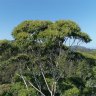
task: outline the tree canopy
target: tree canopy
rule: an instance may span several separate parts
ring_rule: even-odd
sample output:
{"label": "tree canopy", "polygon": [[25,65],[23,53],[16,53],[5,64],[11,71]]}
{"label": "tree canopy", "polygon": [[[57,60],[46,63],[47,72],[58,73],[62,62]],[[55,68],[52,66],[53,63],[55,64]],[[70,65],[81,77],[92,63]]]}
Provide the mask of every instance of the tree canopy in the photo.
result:
{"label": "tree canopy", "polygon": [[[59,20],[54,22],[50,21],[38,20],[28,20],[22,22],[13,29],[12,35],[14,39],[15,40],[1,40],[0,43],[0,88],[2,96],[7,96],[6,94],[8,94],[8,96],[75,96],[90,96],[89,93],[92,95],[93,93],[96,94],[95,89],[94,91],[94,86],[91,86],[91,84],[96,84],[94,83],[95,79],[95,74],[96,60],[93,56],[89,56],[88,54],[72,50],[71,49],[74,43],[79,44],[80,42],[87,43],[91,41],[91,39],[88,34],[84,33],[81,29],[78,24],[73,21],[69,20]],[[68,42],[70,43],[68,46]]]}

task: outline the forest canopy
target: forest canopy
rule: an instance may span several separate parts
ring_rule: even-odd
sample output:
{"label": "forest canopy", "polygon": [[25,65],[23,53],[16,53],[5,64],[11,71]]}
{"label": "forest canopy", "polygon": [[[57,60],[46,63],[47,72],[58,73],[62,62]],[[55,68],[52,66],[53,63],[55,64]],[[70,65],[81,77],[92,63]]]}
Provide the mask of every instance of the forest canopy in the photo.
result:
{"label": "forest canopy", "polygon": [[73,21],[69,20],[60,20],[53,22],[54,21],[36,20],[27,20],[22,22],[13,29],[12,35],[14,39],[12,40],[0,40],[0,96],[91,96],[96,95],[96,64],[96,59],[95,55],[89,55],[89,53],[83,52],[76,50],[72,50],[72,46],[74,46],[74,44],[78,45],[82,42],[85,43],[89,43],[91,40],[90,36],[86,33],[82,31],[78,24]]}

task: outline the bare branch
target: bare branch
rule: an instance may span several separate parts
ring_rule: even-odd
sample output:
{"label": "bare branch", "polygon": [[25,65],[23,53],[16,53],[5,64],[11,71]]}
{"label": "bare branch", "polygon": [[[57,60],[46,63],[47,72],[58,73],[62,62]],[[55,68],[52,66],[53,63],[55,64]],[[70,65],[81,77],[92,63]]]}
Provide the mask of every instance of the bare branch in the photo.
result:
{"label": "bare branch", "polygon": [[43,72],[43,70],[40,64],[41,72],[41,73],[43,77],[48,90],[50,93],[52,92],[49,87],[47,81]]}
{"label": "bare branch", "polygon": [[46,95],[42,93],[41,90],[40,90],[33,85],[29,80],[27,80],[30,85],[36,90],[40,93],[43,95],[41,96],[45,96]]}
{"label": "bare branch", "polygon": [[23,76],[23,75],[16,74],[22,78],[27,90],[28,90],[28,86]]}
{"label": "bare branch", "polygon": [[70,47],[72,47],[76,40],[75,37]]}

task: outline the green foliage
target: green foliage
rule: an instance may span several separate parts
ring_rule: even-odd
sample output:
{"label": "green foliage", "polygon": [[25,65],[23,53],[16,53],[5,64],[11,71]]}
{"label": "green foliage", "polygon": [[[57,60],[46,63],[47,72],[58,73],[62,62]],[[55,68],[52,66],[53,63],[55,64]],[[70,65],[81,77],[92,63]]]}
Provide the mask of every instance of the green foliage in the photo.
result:
{"label": "green foliage", "polygon": [[32,88],[30,88],[27,90],[24,85],[21,84],[23,83],[14,83],[16,84],[12,84],[11,91],[13,95],[11,96],[35,96],[36,95],[36,91]]}
{"label": "green foliage", "polygon": [[85,33],[81,31],[81,30],[78,24],[77,25],[74,21],[68,20],[59,20],[55,22],[49,21],[32,20],[28,20],[23,22],[15,27],[12,33],[13,38],[15,39],[10,41],[6,40],[1,40],[0,43],[0,95],[3,96],[41,96],[42,92],[46,96],[50,96],[50,93],[54,94],[54,96],[87,96],[90,92],[90,96],[91,96],[92,92],[95,94],[94,88],[96,79],[96,74],[95,70],[96,60],[95,55],[93,56],[83,52],[75,52],[71,50],[70,49],[71,45],[70,47],[66,45],[67,40],[70,39],[78,40],[87,43],[91,41],[90,37]]}
{"label": "green foliage", "polygon": [[51,24],[51,21],[37,21],[39,20],[35,21],[30,20],[28,21],[29,20],[23,22],[14,29],[12,35],[15,37],[13,38],[17,38],[18,37],[18,33],[25,32],[29,34],[34,34],[34,35],[38,33],[40,31],[44,31],[48,26],[49,25]]}
{"label": "green foliage", "polygon": [[64,96],[78,96],[79,94],[79,89],[74,87],[75,88],[70,89],[66,91],[65,90]]}

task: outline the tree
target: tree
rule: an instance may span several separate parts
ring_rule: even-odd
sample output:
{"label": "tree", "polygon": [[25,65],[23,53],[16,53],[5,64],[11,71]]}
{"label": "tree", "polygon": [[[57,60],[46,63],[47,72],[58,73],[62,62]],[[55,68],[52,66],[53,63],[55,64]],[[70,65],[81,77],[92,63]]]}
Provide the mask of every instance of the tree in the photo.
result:
{"label": "tree", "polygon": [[[26,51],[26,54],[30,55],[27,52],[29,51],[30,53],[30,47],[31,49],[31,53],[32,53],[31,57],[38,60],[33,60],[36,62],[32,64],[37,67],[36,70],[36,71],[39,70],[40,74],[39,76],[42,76],[42,78],[44,81],[47,89],[51,95],[51,96],[55,96],[56,92],[56,89],[58,81],[61,78],[63,78],[63,72],[60,72],[60,67],[61,67],[60,63],[61,62],[62,54],[60,54],[66,50],[63,49],[69,50],[66,47],[65,43],[66,43],[68,39],[73,39],[73,41],[71,45],[70,43],[70,47],[77,39],[83,42],[87,43],[91,41],[90,37],[86,34],[82,32],[81,31],[80,27],[74,22],[69,20],[63,20],[54,22],[48,21],[25,21],[23,22],[15,28],[12,34],[14,36],[15,40],[15,41],[19,46],[20,47],[27,48],[27,50],[22,49],[22,51]],[[39,86],[37,87],[35,87],[32,83],[32,82],[26,79],[22,78],[23,80],[27,82],[39,92],[43,95],[44,95],[41,89],[40,88],[41,85],[36,84]],[[53,83],[50,85],[48,82],[47,77],[51,82],[51,78]],[[36,73],[33,74],[35,74],[34,79],[37,81],[35,82],[39,81],[37,79]],[[32,69],[30,69],[32,66],[28,69],[32,71]],[[57,62],[56,59],[58,59],[59,60]],[[50,76],[47,75],[49,74]]]}
{"label": "tree", "polygon": [[[13,80],[13,82],[23,82],[25,86],[27,91],[31,88],[30,87],[34,88],[37,92],[37,95],[48,96],[60,96],[58,95],[63,94],[62,91],[63,89],[60,90],[60,85],[63,85],[66,86],[64,90],[64,91],[67,90],[64,94],[67,94],[70,90],[70,93],[75,94],[79,94],[79,92],[75,85],[70,84],[70,81],[67,82],[66,76],[68,78],[74,74],[75,74],[75,71],[73,71],[75,61],[76,62],[77,62],[74,57],[78,58],[83,56],[81,56],[81,54],[77,56],[78,53],[72,52],[70,49],[70,48],[77,40],[77,44],[81,43],[79,42],[83,42],[87,43],[91,41],[90,37],[85,33],[80,31],[82,30],[80,28],[75,22],[68,20],[60,20],[55,22],[49,21],[43,21],[37,20],[33,21],[29,20],[30,21],[25,21],[20,24],[16,27],[14,29],[12,33],[12,35],[14,38],[14,39],[11,43],[11,45],[15,46],[18,50],[17,50],[16,54],[12,53],[9,54],[13,56],[14,57],[9,56],[9,57],[5,59],[8,60],[9,64],[11,64],[13,63],[17,65],[17,69],[14,72],[15,75],[12,80]],[[62,83],[60,84],[60,80],[62,80]],[[18,79],[19,76],[22,79]],[[69,46],[67,46],[69,41]],[[13,49],[13,46],[12,48],[9,49]],[[76,92],[73,91],[77,90],[76,91]],[[2,49],[2,44],[1,47]],[[71,39],[71,43],[70,41]]]}

